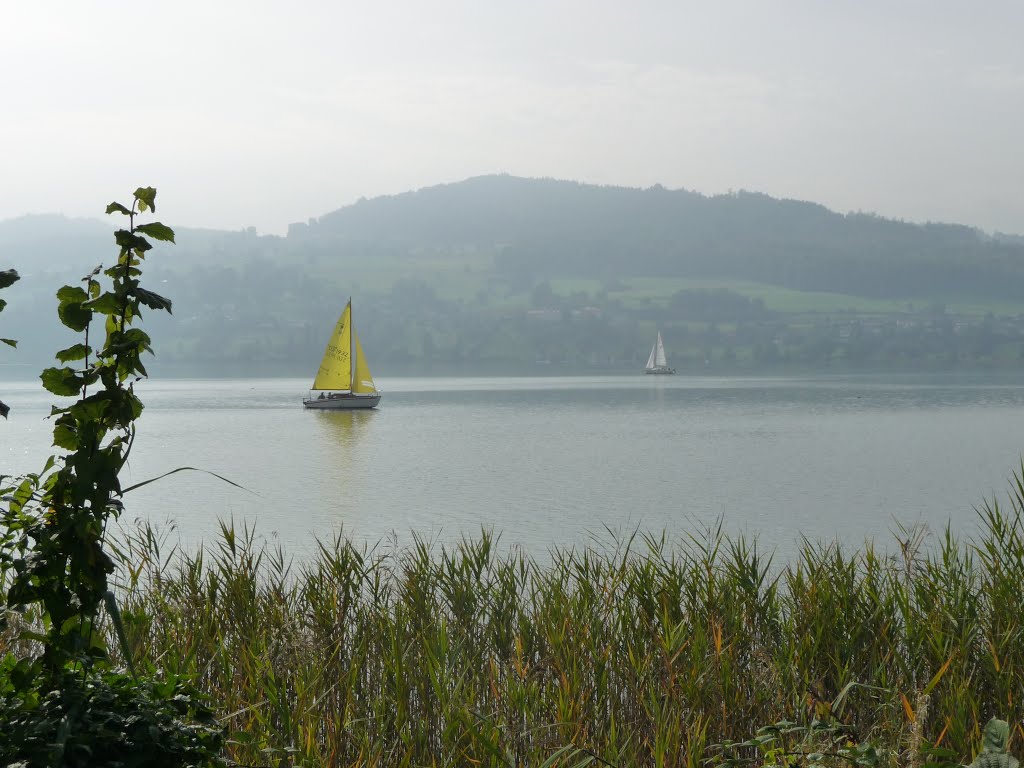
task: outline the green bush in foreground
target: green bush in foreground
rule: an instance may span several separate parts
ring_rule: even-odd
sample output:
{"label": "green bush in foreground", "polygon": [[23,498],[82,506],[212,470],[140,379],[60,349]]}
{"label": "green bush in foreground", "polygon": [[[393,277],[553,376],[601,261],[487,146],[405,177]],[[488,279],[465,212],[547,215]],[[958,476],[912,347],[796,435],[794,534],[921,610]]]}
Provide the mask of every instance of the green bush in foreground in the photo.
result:
{"label": "green bush in foreground", "polygon": [[40,671],[34,662],[9,655],[0,662],[0,763],[7,765],[46,766],[151,766],[161,768],[208,764],[218,758],[223,739],[221,727],[193,688],[182,680],[158,682],[108,670],[61,670],[55,675],[45,677],[46,685],[39,685]]}
{"label": "green bush in foreground", "polygon": [[[539,765],[694,766],[738,761],[755,765],[920,765],[939,753],[969,763],[990,716],[1011,722],[1013,744],[1020,744],[1024,694],[1024,564],[1023,495],[1019,481],[1009,509],[985,504],[976,540],[957,542],[949,532],[928,544],[914,531],[898,537],[896,554],[804,542],[790,563],[776,567],[755,548],[714,531],[671,546],[662,538],[638,537],[601,549],[555,549],[543,564],[518,550],[502,550],[486,532],[453,548],[432,548],[422,541],[394,550],[365,548],[339,537],[295,565],[280,551],[228,526],[214,547],[192,553],[162,551],[154,531],[141,527],[124,544],[140,567],[123,586],[124,620],[132,660],[193,678],[209,693],[234,735],[229,754],[244,764],[284,756],[298,765]],[[775,747],[756,732],[774,723]]]}

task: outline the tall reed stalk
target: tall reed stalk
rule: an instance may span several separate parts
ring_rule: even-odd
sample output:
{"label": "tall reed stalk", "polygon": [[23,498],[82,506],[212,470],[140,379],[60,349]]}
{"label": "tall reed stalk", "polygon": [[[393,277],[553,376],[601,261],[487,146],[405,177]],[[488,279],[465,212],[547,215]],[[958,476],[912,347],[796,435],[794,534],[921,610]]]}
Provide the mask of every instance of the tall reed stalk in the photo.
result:
{"label": "tall reed stalk", "polygon": [[137,565],[120,584],[129,646],[135,665],[190,675],[211,695],[234,735],[233,756],[244,764],[268,764],[285,756],[297,764],[335,766],[534,766],[538,765],[695,766],[709,759],[709,744],[747,738],[760,726],[778,721],[843,721],[855,740],[872,739],[890,764],[920,764],[922,744],[939,742],[969,763],[985,722],[994,715],[1010,721],[1019,746],[1024,695],[1024,488],[1018,479],[1008,507],[988,502],[980,509],[978,536],[958,541],[948,530],[934,542],[907,531],[888,555],[874,548],[803,542],[792,561],[777,565],[754,545],[713,530],[679,543],[642,535],[601,548],[555,549],[544,565],[517,548],[504,548],[486,531],[453,547],[432,547],[419,538],[403,550],[371,549],[337,536],[298,564],[247,530],[224,525],[216,545],[193,552],[168,551],[148,525],[127,533],[123,546]]}

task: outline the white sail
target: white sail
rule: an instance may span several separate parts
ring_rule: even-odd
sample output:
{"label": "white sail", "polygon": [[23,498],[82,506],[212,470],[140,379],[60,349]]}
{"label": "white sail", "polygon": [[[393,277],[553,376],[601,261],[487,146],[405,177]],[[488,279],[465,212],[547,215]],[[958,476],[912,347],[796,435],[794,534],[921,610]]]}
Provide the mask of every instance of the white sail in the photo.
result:
{"label": "white sail", "polygon": [[657,342],[652,348],[650,356],[647,362],[645,368],[650,369],[655,366],[656,355],[658,347]]}
{"label": "white sail", "polygon": [[671,374],[675,373],[674,369],[668,367],[666,354],[662,338],[660,331],[658,331],[655,344],[652,348],[650,356],[645,367],[645,373],[662,374]]}
{"label": "white sail", "polygon": [[667,362],[663,343],[660,330],[657,335],[657,339],[654,352],[655,356],[654,361],[655,366],[659,367],[663,367],[667,366]]}

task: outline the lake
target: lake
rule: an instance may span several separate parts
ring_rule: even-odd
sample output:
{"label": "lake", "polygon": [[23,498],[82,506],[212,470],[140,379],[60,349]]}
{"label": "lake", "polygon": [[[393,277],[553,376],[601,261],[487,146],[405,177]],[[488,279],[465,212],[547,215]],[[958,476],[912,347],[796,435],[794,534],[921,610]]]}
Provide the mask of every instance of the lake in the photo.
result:
{"label": "lake", "polygon": [[[186,546],[212,537],[221,518],[248,523],[298,555],[338,531],[365,542],[408,542],[412,531],[441,544],[490,527],[503,541],[542,555],[552,544],[610,543],[614,532],[651,531],[678,539],[722,520],[726,531],[748,535],[783,554],[801,538],[859,544],[869,537],[889,545],[896,524],[925,523],[935,532],[949,523],[958,532],[976,531],[975,506],[996,495],[1002,502],[1024,446],[1024,385],[1007,376],[994,380],[973,376],[827,376],[776,378],[655,377],[637,375],[600,377],[379,379],[386,395],[378,411],[317,413],[300,407],[308,380],[151,380],[136,388],[146,405],[124,486],[185,466],[208,470],[245,487],[241,491],[206,473],[179,473],[126,495],[127,511],[162,524],[172,520]],[[51,425],[45,418],[53,398],[36,383],[9,382],[0,391],[13,412],[0,427],[0,471],[7,473],[39,470],[48,451]]]}

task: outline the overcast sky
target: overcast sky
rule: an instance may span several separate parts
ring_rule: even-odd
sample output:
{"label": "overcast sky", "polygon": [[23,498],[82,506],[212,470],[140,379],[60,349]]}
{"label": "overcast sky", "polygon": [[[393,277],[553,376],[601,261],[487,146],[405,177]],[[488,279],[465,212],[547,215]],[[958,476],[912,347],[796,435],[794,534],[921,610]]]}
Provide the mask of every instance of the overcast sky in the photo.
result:
{"label": "overcast sky", "polygon": [[708,194],[744,189],[916,221],[950,221],[1024,234],[1024,3],[1019,0],[805,1],[493,0],[382,2],[176,0],[127,3],[52,0],[2,4],[0,20],[0,219],[41,211],[100,217],[107,201],[124,198],[138,185],[157,186],[164,220],[172,224],[274,232],[365,198],[498,172],[631,186],[682,187]]}

